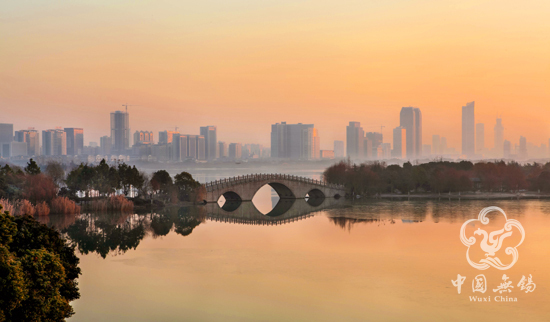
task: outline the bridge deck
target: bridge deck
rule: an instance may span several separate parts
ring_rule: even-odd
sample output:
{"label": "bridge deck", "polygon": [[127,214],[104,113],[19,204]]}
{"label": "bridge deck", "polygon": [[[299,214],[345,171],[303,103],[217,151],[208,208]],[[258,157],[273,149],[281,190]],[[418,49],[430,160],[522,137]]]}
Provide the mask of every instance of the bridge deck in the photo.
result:
{"label": "bridge deck", "polygon": [[227,178],[214,181],[205,184],[206,191],[211,192],[216,190],[225,188],[246,183],[259,181],[270,180],[286,180],[310,184],[318,186],[341,190],[345,189],[343,185],[330,184],[324,181],[307,178],[298,176],[283,174],[250,174],[252,175],[247,175]]}

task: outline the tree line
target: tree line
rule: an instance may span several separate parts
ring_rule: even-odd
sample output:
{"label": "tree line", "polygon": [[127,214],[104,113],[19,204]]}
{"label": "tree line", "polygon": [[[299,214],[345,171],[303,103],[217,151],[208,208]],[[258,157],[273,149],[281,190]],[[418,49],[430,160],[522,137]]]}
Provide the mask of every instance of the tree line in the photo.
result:
{"label": "tree line", "polygon": [[46,215],[50,213],[79,213],[81,208],[74,202],[91,197],[111,197],[121,195],[138,199],[158,199],[171,202],[201,200],[201,184],[197,181],[187,172],[181,172],[172,179],[166,170],[160,170],[150,176],[134,167],[121,162],[110,166],[104,159],[96,165],[82,164],[70,168],[59,163],[53,162],[41,167],[31,158],[24,169],[6,164],[0,168],[0,203],[13,214]]}
{"label": "tree line", "polygon": [[550,162],[545,164],[535,163],[522,165],[516,162],[481,162],[473,163],[469,161],[452,162],[444,161],[437,161],[414,165],[409,162],[399,165],[387,165],[383,163],[375,163],[353,164],[348,161],[342,161],[331,166],[324,171],[323,175],[326,182],[345,185],[351,194],[370,195],[384,193],[440,193],[478,191],[489,192],[516,192],[521,190],[550,192]]}

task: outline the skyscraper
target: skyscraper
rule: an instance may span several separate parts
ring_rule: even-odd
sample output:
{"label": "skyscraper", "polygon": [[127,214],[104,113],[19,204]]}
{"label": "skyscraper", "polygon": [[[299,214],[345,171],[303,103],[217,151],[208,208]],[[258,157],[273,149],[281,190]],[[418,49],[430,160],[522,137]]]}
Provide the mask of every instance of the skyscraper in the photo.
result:
{"label": "skyscraper", "polygon": [[217,152],[218,148],[217,143],[217,130],[216,126],[206,126],[204,127],[200,127],[200,135],[204,136],[205,140],[205,147],[206,159],[209,160],[213,160],[217,158]]}
{"label": "skyscraper", "polygon": [[313,124],[304,124],[300,123],[296,124],[286,124],[286,122],[272,124],[271,141],[271,157],[276,158],[287,158],[295,160],[307,160],[315,158],[315,144],[316,140],[320,140],[318,133]]}
{"label": "skyscraper", "polygon": [[476,125],[476,153],[478,154],[482,154],[485,148],[485,136],[484,125],[483,123],[479,123],[477,124]]}
{"label": "skyscraper", "polygon": [[43,150],[45,156],[58,156],[67,155],[66,142],[66,132],[61,129],[49,129],[51,130],[46,130],[42,132]]}
{"label": "skyscraper", "polygon": [[364,153],[366,154],[368,158],[374,159],[378,158],[378,152],[377,154],[378,148],[383,142],[383,135],[382,133],[374,132],[367,132],[365,135],[365,139],[369,140],[371,143],[371,149],[372,153],[368,154],[369,153]]}
{"label": "skyscraper", "polygon": [[111,118],[111,137],[112,143],[111,147],[113,152],[117,154],[122,154],[126,152],[130,145],[130,138],[129,115],[127,112],[119,111],[115,111],[110,114]]}
{"label": "skyscraper", "polygon": [[229,158],[234,159],[241,159],[242,157],[242,147],[241,143],[230,143],[228,148]]}
{"label": "skyscraper", "polygon": [[40,149],[39,132],[31,128],[26,130],[15,131],[15,141],[21,142],[25,142],[27,145],[27,156],[36,156],[40,155]]}
{"label": "skyscraper", "polygon": [[11,143],[14,139],[13,124],[0,123],[0,156],[6,158],[10,157],[11,153],[10,151],[11,149]]}
{"label": "skyscraper", "polygon": [[354,159],[359,158],[363,158],[364,154],[364,142],[363,144],[364,137],[364,133],[363,129],[360,125],[360,122],[349,122],[349,124],[346,128],[346,155],[350,158]]}
{"label": "skyscraper", "polygon": [[175,131],[159,131],[159,141],[158,143],[162,145],[163,144],[170,144],[174,141],[173,140],[175,134],[179,134],[179,132]]}
{"label": "skyscraper", "polygon": [[412,159],[417,158],[422,156],[422,114],[420,109],[412,107],[402,107],[400,114],[400,127],[403,127],[406,131],[406,159]]}
{"label": "skyscraper", "polygon": [[520,135],[519,152],[519,157],[522,161],[523,160],[527,159],[528,155],[527,150],[527,141],[525,137],[521,136]]}
{"label": "skyscraper", "polygon": [[110,155],[111,153],[111,148],[112,142],[110,137],[108,136],[102,136],[100,139],[100,153],[104,155]]}
{"label": "skyscraper", "polygon": [[65,128],[64,131],[66,132],[67,142],[67,155],[78,155],[82,154],[84,146],[83,129],[81,128]]}
{"label": "skyscraper", "polygon": [[220,142],[222,141],[218,142],[218,154],[219,158],[224,158],[228,157],[228,146],[226,142]]}
{"label": "skyscraper", "polygon": [[475,154],[475,102],[473,101],[468,103],[462,107],[462,154],[468,157],[473,157]]}
{"label": "skyscraper", "polygon": [[496,120],[496,124],[494,128],[494,144],[495,156],[498,157],[502,157],[503,155],[504,141],[504,128],[502,124],[502,120],[501,118],[497,118]]}
{"label": "skyscraper", "polygon": [[403,127],[398,127],[393,130],[393,144],[392,157],[397,158],[405,158],[407,154],[407,148],[406,144],[407,140],[407,130]]}

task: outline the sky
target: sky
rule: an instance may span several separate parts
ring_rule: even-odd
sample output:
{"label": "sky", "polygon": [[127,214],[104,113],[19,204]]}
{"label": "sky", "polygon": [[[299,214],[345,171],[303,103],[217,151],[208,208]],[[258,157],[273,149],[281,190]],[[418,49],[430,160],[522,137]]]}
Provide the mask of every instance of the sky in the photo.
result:
{"label": "sky", "polygon": [[506,138],[516,144],[521,134],[534,144],[548,143],[550,133],[550,1],[401,1],[387,0],[289,1],[231,0],[171,1],[52,1],[4,1],[0,6],[0,123],[13,123],[16,130],[34,127],[39,130],[56,127],[84,127],[86,143],[109,133],[109,113],[129,104],[131,131],[142,130],[159,131],[179,128],[180,132],[198,134],[200,126],[217,125],[219,141],[270,144],[270,125],[277,122],[313,123],[320,132],[322,149],[332,149],[333,140],[345,140],[345,128],[349,121],[361,122],[366,131],[379,131],[383,124],[384,142],[392,142],[392,129],[399,125],[399,112],[402,106],[416,106],[423,112],[423,142],[430,144],[433,133],[447,137],[449,146],[461,148],[461,107],[470,101],[476,101],[476,122],[486,123],[486,145],[492,147],[495,117],[502,114]]}

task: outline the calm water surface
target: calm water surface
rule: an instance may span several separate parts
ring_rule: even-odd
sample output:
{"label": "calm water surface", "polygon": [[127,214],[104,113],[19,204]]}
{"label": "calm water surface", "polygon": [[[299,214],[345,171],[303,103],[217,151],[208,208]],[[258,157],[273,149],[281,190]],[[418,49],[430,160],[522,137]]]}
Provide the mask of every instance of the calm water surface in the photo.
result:
{"label": "calm water surface", "polygon": [[[548,287],[550,283],[549,259],[550,253],[550,201],[369,201],[354,203],[326,199],[319,207],[298,199],[286,212],[277,217],[263,216],[253,205],[243,204],[234,212],[226,213],[216,205],[165,210],[157,214],[86,214],[78,217],[52,216],[47,221],[62,231],[78,248],[83,273],[79,280],[81,298],[73,303],[76,313],[71,321],[398,321],[406,320],[437,321],[485,320],[490,321],[548,321],[550,317]],[[503,208],[510,218],[519,219],[526,231],[525,242],[518,248],[520,256],[517,264],[505,272],[515,287],[507,296],[517,298],[517,302],[495,303],[470,302],[472,277],[485,273],[489,289],[485,296],[499,294],[492,291],[501,281],[503,272],[492,268],[482,272],[472,268],[465,260],[466,248],[459,239],[460,228],[465,220],[475,218],[481,209],[493,205]],[[516,285],[522,276],[532,274],[536,289],[531,293],[522,293]],[[458,275],[467,276],[460,295],[450,281]],[[266,198],[263,203],[277,203]]]}

